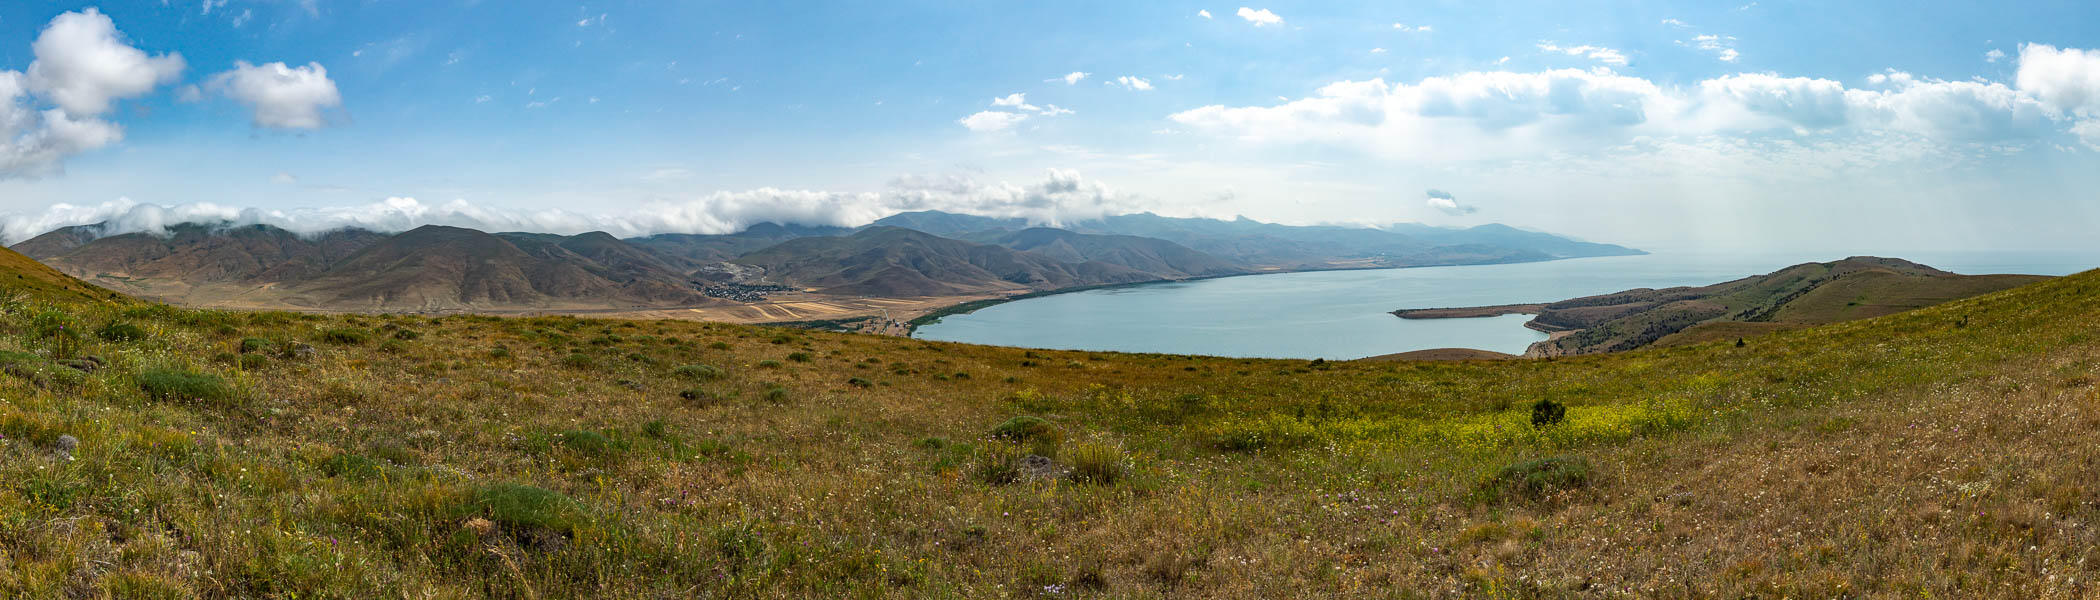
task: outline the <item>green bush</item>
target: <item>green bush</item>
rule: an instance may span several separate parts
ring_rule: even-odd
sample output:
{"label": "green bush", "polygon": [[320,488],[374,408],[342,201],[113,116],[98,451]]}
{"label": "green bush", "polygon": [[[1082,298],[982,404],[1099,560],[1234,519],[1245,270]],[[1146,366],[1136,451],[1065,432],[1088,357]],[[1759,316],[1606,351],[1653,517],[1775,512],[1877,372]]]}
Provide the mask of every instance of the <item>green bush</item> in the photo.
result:
{"label": "green bush", "polygon": [[873,383],[865,378],[857,377],[848,378],[847,384],[856,387],[861,387],[863,388],[872,387]]}
{"label": "green bush", "polygon": [[786,402],[789,394],[788,390],[783,386],[775,384],[767,387],[762,393],[762,399],[768,402],[777,404]]}
{"label": "green bush", "polygon": [[100,339],[111,342],[126,342],[146,339],[147,335],[143,329],[135,325],[119,322],[112,322],[97,330],[94,334]]}
{"label": "green bush", "polygon": [[400,329],[393,332],[392,337],[397,340],[412,341],[420,338],[420,333],[414,330],[406,329]]}
{"label": "green bush", "polygon": [[1040,438],[1061,435],[1056,427],[1045,420],[1034,416],[1023,415],[1014,417],[994,427],[989,433],[990,437],[1017,442],[1025,442]]}
{"label": "green bush", "polygon": [[1536,500],[1564,491],[1587,487],[1591,481],[1591,466],[1583,457],[1549,457],[1516,463],[1502,468],[1476,491],[1479,499],[1490,502],[1509,497],[1517,497]]}
{"label": "green bush", "polygon": [[199,401],[209,403],[222,403],[234,397],[232,388],[216,375],[162,368],[144,370],[137,378],[141,389],[153,398],[165,401]]}
{"label": "green bush", "polygon": [[259,353],[263,352],[269,349],[273,345],[270,341],[265,339],[253,337],[249,337],[241,340],[238,345],[239,352],[244,354]]}
{"label": "green bush", "polygon": [[792,352],[787,357],[788,360],[795,362],[810,362],[812,358],[811,354],[806,352]]}
{"label": "green bush", "polygon": [[1550,399],[1541,399],[1532,405],[1531,423],[1536,428],[1543,428],[1560,423],[1565,420],[1567,408],[1562,404]]}
{"label": "green bush", "polygon": [[1094,442],[1077,443],[1064,453],[1065,460],[1073,467],[1069,477],[1075,481],[1107,485],[1116,483],[1124,477],[1127,469],[1122,451],[1112,446]]}
{"label": "green bush", "polygon": [[370,337],[368,333],[362,330],[345,328],[336,328],[323,331],[318,337],[319,341],[341,345],[360,345],[366,343]]}
{"label": "green bush", "polygon": [[265,367],[268,363],[268,358],[262,355],[252,354],[240,355],[237,360],[238,366],[244,370],[253,370]]}
{"label": "green bush", "polygon": [[712,365],[685,365],[674,369],[672,374],[684,378],[703,381],[718,379],[726,375],[725,371]]}
{"label": "green bush", "polygon": [[576,430],[559,434],[560,443],[563,447],[575,452],[589,456],[600,457],[611,455],[620,449],[620,445],[612,439],[600,433],[586,430]]}
{"label": "green bush", "polygon": [[522,529],[538,528],[571,534],[587,521],[586,511],[580,503],[560,493],[535,486],[503,483],[484,486],[474,492],[472,502],[472,512],[478,513],[506,527]]}
{"label": "green bush", "polygon": [[341,453],[323,460],[318,466],[323,473],[331,477],[341,477],[353,479],[362,479],[374,477],[383,473],[384,467],[378,462],[364,456],[347,453]]}
{"label": "green bush", "polygon": [[780,368],[784,365],[780,361],[768,359],[770,360],[763,360],[758,363],[758,366],[762,368]]}
{"label": "green bush", "polygon": [[727,350],[731,347],[727,343],[719,341],[708,343],[707,347],[716,350]]}

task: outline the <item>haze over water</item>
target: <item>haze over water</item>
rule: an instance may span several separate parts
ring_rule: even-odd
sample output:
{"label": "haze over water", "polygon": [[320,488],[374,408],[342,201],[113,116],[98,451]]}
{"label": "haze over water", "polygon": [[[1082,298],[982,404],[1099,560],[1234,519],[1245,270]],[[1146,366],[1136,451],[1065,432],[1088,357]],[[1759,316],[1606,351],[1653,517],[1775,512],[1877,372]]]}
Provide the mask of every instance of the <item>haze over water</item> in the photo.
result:
{"label": "haze over water", "polygon": [[[1402,320],[1388,313],[1397,309],[1547,302],[1629,289],[1711,284],[1769,272],[1789,265],[1840,259],[1844,254],[1726,254],[1661,252],[1644,256],[1590,258],[1525,264],[1289,273],[1156,284],[1046,296],[1001,304],[917,329],[914,338],[1037,348],[1216,355],[1237,357],[1350,359],[1433,348],[1465,347],[1517,354],[1546,335],[1523,327],[1528,314],[1476,319]],[[2064,275],[2100,266],[2100,249],[2092,252],[1914,252],[1885,254],[1964,274],[2009,273]]]}

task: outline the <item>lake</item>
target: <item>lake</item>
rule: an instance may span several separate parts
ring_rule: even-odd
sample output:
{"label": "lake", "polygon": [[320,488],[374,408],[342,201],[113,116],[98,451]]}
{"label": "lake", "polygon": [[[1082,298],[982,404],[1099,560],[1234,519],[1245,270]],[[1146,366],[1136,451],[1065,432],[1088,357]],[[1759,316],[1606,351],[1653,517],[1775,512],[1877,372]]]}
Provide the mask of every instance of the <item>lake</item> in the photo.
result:
{"label": "lake", "polygon": [[[1589,258],[1518,264],[1269,274],[1153,284],[1052,295],[1004,303],[919,328],[913,338],[1032,348],[1194,354],[1234,357],[1351,359],[1431,348],[1465,347],[1517,354],[1546,335],[1522,327],[1529,315],[1471,319],[1403,320],[1388,313],[1397,309],[1547,302],[1636,288],[1710,284],[1770,272],[1793,264],[1840,259],[1844,254],[1736,254],[1660,252],[1643,256]],[[1886,253],[1960,274],[2013,273],[2062,275],[2100,266],[2100,249],[2092,252],[1923,252]]]}

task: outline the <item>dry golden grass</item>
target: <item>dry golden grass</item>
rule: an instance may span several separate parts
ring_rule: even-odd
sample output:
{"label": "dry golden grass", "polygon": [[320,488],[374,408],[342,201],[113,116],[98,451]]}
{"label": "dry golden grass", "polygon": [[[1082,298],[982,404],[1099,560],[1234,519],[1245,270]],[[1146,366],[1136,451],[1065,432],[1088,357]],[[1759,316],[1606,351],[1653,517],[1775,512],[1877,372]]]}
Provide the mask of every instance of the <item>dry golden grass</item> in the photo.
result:
{"label": "dry golden grass", "polygon": [[[1900,315],[1721,344],[1551,360],[1448,363],[1323,363],[1026,350],[704,323],[540,318],[322,316],[18,301],[0,304],[1,351],[0,410],[0,597],[1228,597],[2092,597],[2099,484],[2100,274],[2087,274]],[[64,314],[88,331],[117,320],[142,327],[145,341],[85,339],[69,353],[41,326]],[[1582,475],[1533,489],[1499,478],[1505,467],[1548,456],[1589,465]],[[219,375],[232,391],[148,394],[139,383],[159,372]],[[98,355],[106,365],[85,376],[47,375],[57,354]],[[993,427],[1021,414],[1043,417],[1055,433],[993,437]],[[1539,429],[1527,420],[1538,398],[1567,404],[1567,422]],[[61,434],[80,440],[69,460],[55,452]],[[1054,459],[1030,472],[1024,454]]]}

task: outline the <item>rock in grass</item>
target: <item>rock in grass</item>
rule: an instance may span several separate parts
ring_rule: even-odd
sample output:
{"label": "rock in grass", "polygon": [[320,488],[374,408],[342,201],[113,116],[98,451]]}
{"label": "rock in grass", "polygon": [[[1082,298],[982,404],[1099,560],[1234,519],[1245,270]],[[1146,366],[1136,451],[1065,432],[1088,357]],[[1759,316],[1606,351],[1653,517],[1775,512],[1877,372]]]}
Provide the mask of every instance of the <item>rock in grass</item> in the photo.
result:
{"label": "rock in grass", "polygon": [[55,449],[57,454],[67,460],[73,460],[72,452],[77,448],[79,443],[78,439],[70,435],[60,435],[55,442]]}

